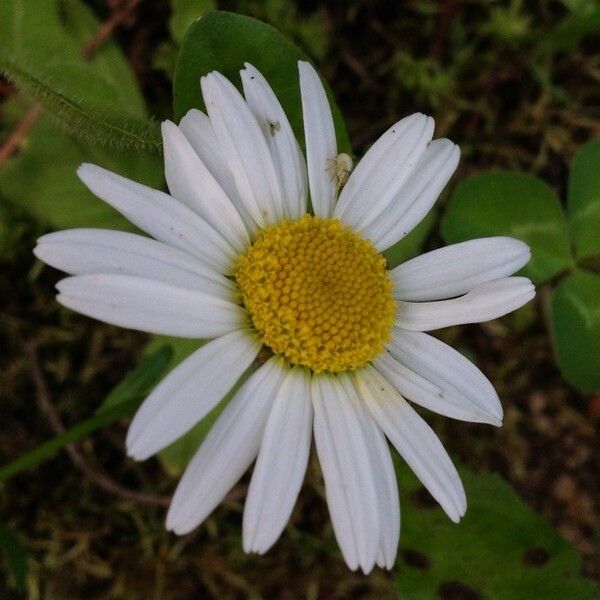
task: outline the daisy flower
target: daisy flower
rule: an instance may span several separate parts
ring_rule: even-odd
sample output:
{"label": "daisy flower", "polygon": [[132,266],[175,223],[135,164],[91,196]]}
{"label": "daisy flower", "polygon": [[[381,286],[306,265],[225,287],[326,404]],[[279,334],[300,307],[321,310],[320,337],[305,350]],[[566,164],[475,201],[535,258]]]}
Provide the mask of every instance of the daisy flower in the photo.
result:
{"label": "daisy flower", "polygon": [[207,114],[192,108],[178,125],[166,120],[162,127],[168,195],[86,163],[77,172],[87,187],[150,236],[95,229],[75,229],[42,236],[34,252],[39,259],[72,275],[58,282],[58,302],[89,317],[140,331],[209,340],[171,371],[140,406],[127,433],[127,452],[142,461],[174,442],[211,411],[251,368],[261,362],[232,397],[189,464],[177,488],[167,515],[167,528],[180,535],[191,531],[205,519],[255,460],[243,516],[243,549],[262,554],[276,542],[290,517],[305,474],[313,433],[335,535],[348,567],[369,572],[374,566],[393,567],[401,528],[398,490],[387,438],[455,523],[466,511],[465,493],[455,467],[431,428],[406,400],[455,419],[501,425],[502,409],[497,395],[487,378],[461,354],[425,332],[453,325],[486,321],[513,311],[533,298],[535,289],[527,278],[510,276],[526,264],[531,253],[523,242],[504,237],[478,239],[432,251],[389,270],[381,253],[409,233],[427,214],[459,164],[459,148],[446,138],[432,141],[434,120],[419,113],[402,119],[385,132],[350,173],[350,157],[338,153],[332,115],[322,83],[310,63],[299,62],[306,160],[276,95],[259,71],[247,63],[241,73],[243,95],[218,71],[200,79]]}

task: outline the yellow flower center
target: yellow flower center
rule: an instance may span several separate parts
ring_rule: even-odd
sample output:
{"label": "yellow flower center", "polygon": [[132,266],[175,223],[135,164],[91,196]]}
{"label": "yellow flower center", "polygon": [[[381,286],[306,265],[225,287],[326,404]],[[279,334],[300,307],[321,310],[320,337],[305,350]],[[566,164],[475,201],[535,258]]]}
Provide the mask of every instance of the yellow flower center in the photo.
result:
{"label": "yellow flower center", "polygon": [[245,306],[249,310],[254,326],[262,336],[264,343],[291,363],[307,366],[315,372],[339,372],[360,367],[380,354],[389,338],[394,319],[395,305],[385,260],[368,240],[364,240],[338,220],[306,215],[296,220],[285,220],[264,230],[237,263],[235,274]]}

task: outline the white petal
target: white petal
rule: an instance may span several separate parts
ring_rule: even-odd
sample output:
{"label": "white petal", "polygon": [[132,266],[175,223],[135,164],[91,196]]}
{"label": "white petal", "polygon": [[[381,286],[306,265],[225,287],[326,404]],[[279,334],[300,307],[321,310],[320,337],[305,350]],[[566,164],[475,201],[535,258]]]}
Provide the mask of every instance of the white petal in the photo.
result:
{"label": "white petal", "polygon": [[128,454],[138,460],[144,460],[170,444],[180,437],[211,411],[230,390],[252,362],[260,350],[261,343],[257,337],[245,331],[236,331],[206,343],[176,367],[163,379],[146,399],[138,410],[130,426],[127,437],[127,448]]}
{"label": "white petal", "polygon": [[256,456],[272,403],[287,371],[286,364],[274,356],[256,371],[243,385],[227,405],[188,466],[175,492],[167,517],[166,528],[180,535],[189,532],[202,522],[214,509],[247,469]]}
{"label": "white petal", "polygon": [[438,438],[432,430],[386,379],[370,366],[356,374],[357,382],[369,409],[380,426],[395,447],[431,494],[439,503],[453,521],[458,522],[466,510],[466,497],[458,473]]}
{"label": "white petal", "polygon": [[309,456],[312,430],[313,413],[310,395],[310,373],[299,366],[290,370],[279,391],[271,409],[249,488],[243,518],[243,539],[245,551],[263,554],[276,542],[288,521],[303,481]]}
{"label": "white petal", "polygon": [[437,300],[454,297],[467,293],[480,284],[512,275],[528,262],[531,254],[528,246],[522,241],[507,237],[488,237],[455,244],[426,253],[410,260],[392,270],[391,275],[395,285],[394,294],[398,300],[413,301]]}
{"label": "white petal", "polygon": [[396,560],[400,534],[400,508],[398,486],[393,463],[386,439],[379,427],[373,423],[373,461],[379,500],[380,528],[381,527],[378,565],[383,568],[392,569]]}
{"label": "white petal", "polygon": [[190,209],[166,194],[120,176],[95,165],[82,164],[77,172],[82,181],[94,194],[108,203],[141,229],[160,241],[193,254],[222,273],[230,273],[235,257],[235,250],[212,227]]}
{"label": "white petal", "polygon": [[337,195],[337,180],[332,170],[337,154],[337,146],[333,119],[331,111],[323,85],[315,69],[307,62],[299,61],[298,66],[299,70],[302,107],[306,147],[307,165],[310,194],[312,205],[315,215],[328,218],[332,215]]}
{"label": "white petal", "polygon": [[173,197],[182,202],[198,214],[217,231],[238,251],[244,251],[249,242],[248,232],[238,212],[219,184],[199,157],[183,133],[173,122],[165,121],[162,125],[162,131],[165,166],[165,175],[170,192]]}
{"label": "white petal", "polygon": [[59,294],[56,299],[66,307],[85,315],[114,325],[147,332],[189,338],[199,338],[214,337],[225,334],[245,326],[248,317],[244,309],[230,302],[203,292],[134,276],[111,274],[94,274],[69,277],[58,282],[57,287]]}
{"label": "white petal", "polygon": [[74,275],[109,273],[137,276],[192,289],[200,290],[224,299],[232,299],[236,287],[231,281],[190,254],[152,239],[131,233],[109,230],[82,228],[55,232],[42,236],[33,252],[39,259],[56,268]]}
{"label": "white petal", "polygon": [[431,142],[406,181],[398,192],[396,200],[388,204],[387,208],[362,230],[362,234],[373,242],[377,249],[382,251],[391,246],[410,232],[427,214],[456,169],[460,156],[459,147],[446,139],[438,139]]}
{"label": "white petal", "polygon": [[468,360],[457,351],[429,335],[419,332],[410,332],[394,328],[391,341],[386,352],[372,362],[375,368],[406,398],[429,409],[449,417],[466,421],[487,423],[497,426],[501,426],[503,413],[499,399],[492,385],[482,373]]}
{"label": "white petal", "polygon": [[391,456],[386,439],[380,428],[374,421],[369,411],[364,407],[356,381],[353,379],[342,377],[348,396],[356,399],[365,434],[371,454],[371,467],[374,475],[379,505],[378,511],[380,523],[380,539],[377,558],[377,564],[381,567],[392,568],[396,558],[400,532],[400,507],[397,480]]}
{"label": "white petal", "polygon": [[245,69],[240,72],[245,96],[248,103],[264,133],[271,151],[273,159],[279,175],[283,196],[285,217],[290,218],[298,218],[307,211],[307,175],[305,161],[298,143],[283,109],[271,87],[261,73],[249,63],[245,63]]}
{"label": "white petal", "polygon": [[398,195],[402,187],[422,156],[432,138],[435,120],[420,113],[416,113],[398,122],[382,135],[359,162],[342,191],[334,212],[334,216],[341,219],[359,231],[385,210],[392,203],[398,203]]}
{"label": "white petal", "polygon": [[181,120],[179,126],[182,131],[202,161],[233,203],[246,224],[254,224],[247,213],[239,196],[233,177],[223,155],[212,125],[208,116],[198,109],[190,109]]}
{"label": "white petal", "polygon": [[348,396],[337,376],[319,375],[313,378],[312,390],[314,413],[314,430],[316,447],[324,478],[327,501],[336,537],[346,563],[353,571],[360,566],[365,573],[369,573],[375,563],[380,542],[379,501],[371,461],[371,453],[365,433],[357,399]]}
{"label": "white petal", "polygon": [[276,222],[283,217],[283,199],[277,171],[264,135],[256,119],[245,101],[234,85],[219,73],[215,72],[201,78],[201,86],[208,113],[223,155],[233,176],[239,195],[243,202],[247,211],[259,227]]}
{"label": "white petal", "polygon": [[415,331],[427,331],[460,324],[477,323],[495,319],[515,310],[530,301],[535,295],[535,289],[533,285],[526,277],[509,277],[484,283],[474,288],[463,296],[453,299],[418,303],[397,301],[396,324],[399,328]]}
{"label": "white petal", "polygon": [[405,397],[430,408],[436,403],[442,403],[443,393],[442,389],[429,381],[394,358],[389,348],[384,352],[372,361],[372,365]]}

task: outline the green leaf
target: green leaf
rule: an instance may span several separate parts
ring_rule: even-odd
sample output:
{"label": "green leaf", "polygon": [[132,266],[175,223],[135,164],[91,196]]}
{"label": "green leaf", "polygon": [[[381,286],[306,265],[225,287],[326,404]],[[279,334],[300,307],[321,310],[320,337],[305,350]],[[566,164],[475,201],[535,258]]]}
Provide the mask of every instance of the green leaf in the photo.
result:
{"label": "green leaf", "polygon": [[568,195],[568,206],[571,228],[578,258],[585,259],[593,256],[600,255],[600,140],[595,140],[584,145],[577,151],[572,162],[569,178]]}
{"label": "green leaf", "polygon": [[126,401],[130,398],[141,397],[149,393],[164,375],[173,358],[174,353],[172,347],[167,345],[162,345],[158,350],[148,355],[140,362],[138,366],[126,375],[120,382],[108,395],[98,410],[97,414],[101,413],[107,409]]}
{"label": "green leaf", "polygon": [[506,482],[495,474],[477,474],[463,467],[459,469],[466,491],[469,506],[466,514],[459,524],[452,523],[435,502],[431,503],[412,473],[398,460],[397,471],[402,497],[402,529],[396,579],[398,592],[406,600],[429,598],[478,598],[500,600],[526,600],[531,599],[560,600],[568,598],[587,600],[600,598],[599,591],[591,580],[583,579],[581,558],[548,523],[522,502]]}
{"label": "green leaf", "polygon": [[551,322],[558,364],[563,374],[573,385],[586,392],[600,392],[600,275],[582,271],[576,271],[559,284],[552,294],[551,305]]}
{"label": "green leaf", "polygon": [[[117,124],[124,117],[135,121],[146,117],[144,102],[128,64],[117,44],[107,39],[88,62],[80,58],[81,47],[98,32],[101,23],[80,0],[7,0],[0,3],[0,63],[10,55],[21,64],[34,65],[44,78],[59,82],[68,95],[89,104],[107,99],[105,109],[114,111]],[[42,223],[55,228],[89,226],[131,229],[131,225],[110,207],[93,196],[77,178],[75,170],[84,161],[96,163],[134,180],[156,187],[163,186],[161,158],[141,151],[133,152],[93,146],[74,139],[58,127],[49,116],[43,115],[26,136],[22,149],[0,169],[0,192],[7,200],[24,208]],[[3,128],[10,130],[19,123],[27,108],[23,102],[13,98],[2,105]]]}
{"label": "green leaf", "polygon": [[[213,11],[191,25],[186,35],[178,58],[174,81],[174,114],[178,122],[192,107],[204,109],[199,87],[200,77],[214,70],[219,71],[240,87],[239,70],[243,68],[244,62],[249,62],[261,71],[271,85],[283,107],[298,140],[302,145],[304,140],[297,62],[309,58],[273,27],[249,17],[222,11]],[[350,152],[350,145],[344,123],[339,110],[335,104],[330,89],[326,86],[335,122],[339,152]]]}
{"label": "green leaf", "polygon": [[600,9],[595,1],[591,3],[579,10],[575,10],[561,21],[551,31],[541,33],[535,52],[539,55],[557,53],[574,49],[587,37],[592,36],[596,36],[600,30]]}
{"label": "green leaf", "polygon": [[[131,179],[159,189],[163,184],[161,158],[140,152],[120,151],[83,144],[59,129],[49,117],[43,115],[29,133],[20,152],[6,162],[0,170],[0,194],[9,201],[23,208],[44,225],[57,229],[76,227],[105,227],[132,230],[133,226],[123,217],[108,205],[93,195],[76,176],[76,169],[84,161],[98,164]],[[16,126],[26,109],[22,102],[12,100],[3,104],[3,116],[8,129]]]}
{"label": "green leaf", "polygon": [[[56,75],[57,79],[66,80],[77,87],[74,93],[75,97],[87,99],[96,104],[99,99],[110,98],[107,109],[114,110],[115,115],[129,114],[134,117],[147,117],[147,111],[145,101],[129,62],[117,44],[109,39],[98,46],[91,57],[84,61],[77,60],[73,68],[73,75],[65,77],[70,69],[63,64],[59,65]],[[101,27],[100,22],[88,6],[79,0],[59,0],[58,8],[62,26],[62,33],[69,37],[73,45],[71,56],[74,51],[81,55],[81,51],[98,33]],[[63,44],[69,43],[63,39]]]}
{"label": "green leaf", "polygon": [[531,247],[532,257],[528,265],[523,269],[523,273],[535,282],[542,282],[574,265],[570,250],[566,219],[558,198],[549,186],[534,176],[525,173],[504,171],[491,171],[465,179],[454,190],[441,224],[441,233],[446,243],[455,243],[478,237],[501,235],[511,236],[523,240]]}
{"label": "green leaf", "polygon": [[207,341],[198,339],[188,339],[169,336],[163,336],[157,335],[148,343],[144,350],[144,355],[147,356],[157,352],[162,347],[166,345],[170,348],[171,353],[171,357],[166,368],[171,370],[196,350],[200,348]]}
{"label": "green leaf", "polygon": [[0,4],[0,58],[10,57],[19,66],[34,66],[37,73],[42,79],[59,83],[65,95],[86,102],[97,103],[100,99],[115,115],[146,116],[144,101],[126,60],[116,44],[107,40],[100,46],[92,58],[86,61],[81,56],[84,45],[99,32],[100,23],[89,8],[79,0],[3,0]]}
{"label": "green leaf", "polygon": [[400,264],[419,254],[422,249],[424,244],[432,230],[436,221],[437,214],[435,210],[431,210],[421,222],[406,236],[383,253],[386,258],[389,268],[391,269]]}
{"label": "green leaf", "polygon": [[120,149],[131,149],[159,153],[162,147],[157,125],[153,122],[127,117],[112,118],[97,107],[85,104],[66,95],[59,84],[53,83],[36,73],[32,66],[23,66],[7,56],[0,56],[0,72],[23,92],[34,98],[55,117],[62,127],[85,142],[104,145]]}
{"label": "green leaf", "polygon": [[90,61],[85,61],[80,54],[84,45],[98,30],[99,24],[89,9],[78,0],[9,0],[0,4],[0,71],[22,91],[42,104],[68,131],[84,140],[117,148],[130,148],[159,153],[161,148],[157,125],[147,119],[143,99],[124,59],[115,44],[101,47]]}
{"label": "green leaf", "polygon": [[175,42],[180,45],[183,41],[186,31],[193,22],[207,12],[216,8],[214,0],[171,0],[171,8],[172,12],[169,24],[169,29],[172,37]]}
{"label": "green leaf", "polygon": [[27,555],[26,550],[16,532],[7,526],[0,522],[0,548],[4,561],[5,566],[7,570],[13,578],[15,587],[20,591],[24,591],[27,573]]}
{"label": "green leaf", "polygon": [[320,61],[325,58],[331,43],[331,33],[328,23],[325,5],[314,4],[314,10],[306,10],[295,0],[265,0],[258,2],[251,0],[238,0],[228,4],[228,8],[233,12],[245,14],[251,14],[255,18],[272,25],[288,38],[300,44],[300,48],[309,49],[311,56]]}

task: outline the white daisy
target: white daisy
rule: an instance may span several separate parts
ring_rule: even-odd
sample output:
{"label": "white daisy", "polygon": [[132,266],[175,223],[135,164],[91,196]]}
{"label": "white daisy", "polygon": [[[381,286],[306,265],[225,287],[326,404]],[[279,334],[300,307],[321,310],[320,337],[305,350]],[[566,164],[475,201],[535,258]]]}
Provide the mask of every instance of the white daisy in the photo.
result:
{"label": "white daisy", "polygon": [[381,136],[348,177],[349,157],[338,154],[331,111],[321,81],[309,63],[299,62],[306,149],[306,161],[279,102],[263,76],[248,63],[241,72],[244,96],[218,72],[202,77],[201,87],[208,114],[191,109],[178,126],[168,121],[163,124],[166,177],[170,195],[133,182],[94,165],[82,165],[77,173],[88,188],[153,238],[128,233],[87,228],[43,235],[34,253],[42,260],[73,275],[57,283],[62,305],[105,322],[152,333],[210,340],[167,375],[136,413],[127,436],[128,454],[143,461],[179,438],[215,407],[256,360],[262,347],[272,355],[243,383],[203,442],[180,481],[167,516],[167,528],[183,535],[201,524],[256,459],[243,517],[243,543],[245,551],[263,553],[275,543],[288,521],[305,474],[313,430],[335,534],[348,567],[369,572],[375,564],[391,568],[396,558],[400,524],[398,491],[386,436],[454,522],[466,512],[466,497],[456,469],[433,431],[405,399],[452,418],[501,425],[502,409],[494,389],[482,373],[462,355],[424,332],[456,324],[480,322],[499,317],[533,299],[535,289],[527,278],[510,276],[527,263],[531,252],[523,242],[504,237],[473,240],[424,254],[390,271],[380,253],[411,231],[427,214],[459,162],[459,148],[447,139],[432,140],[434,120],[418,113],[401,120]]}

